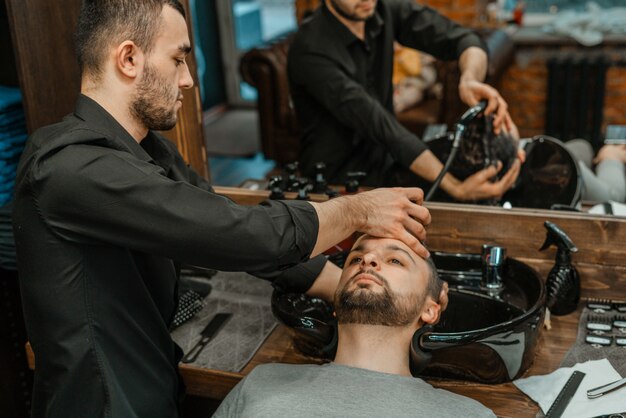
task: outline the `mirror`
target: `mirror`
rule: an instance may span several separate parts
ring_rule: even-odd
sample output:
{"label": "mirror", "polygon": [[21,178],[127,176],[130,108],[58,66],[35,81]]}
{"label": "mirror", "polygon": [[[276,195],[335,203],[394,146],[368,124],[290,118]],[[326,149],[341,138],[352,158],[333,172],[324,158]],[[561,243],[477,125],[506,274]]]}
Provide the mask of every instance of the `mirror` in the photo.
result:
{"label": "mirror", "polygon": [[[63,8],[67,13],[57,13],[59,6],[55,3],[42,0],[6,0],[7,14],[16,56],[16,64],[24,99],[29,131],[57,120],[71,111],[78,89],[78,69],[73,54],[72,37],[77,17],[80,0],[73,0]],[[168,134],[191,165],[200,173],[208,177],[208,171],[204,146],[200,101],[197,86],[193,93],[184,95],[184,104],[180,121],[175,130]],[[585,216],[605,222],[615,218],[610,217],[578,213],[577,216]],[[483,211],[487,213],[503,209],[466,205],[477,211]],[[547,217],[564,212],[556,211],[543,211]],[[195,68],[195,59],[192,53],[189,58],[191,68]],[[465,205],[451,204],[450,208],[461,208]],[[54,28],[54,31],[38,30],[42,28]],[[583,207],[588,208],[587,204],[583,201]]]}

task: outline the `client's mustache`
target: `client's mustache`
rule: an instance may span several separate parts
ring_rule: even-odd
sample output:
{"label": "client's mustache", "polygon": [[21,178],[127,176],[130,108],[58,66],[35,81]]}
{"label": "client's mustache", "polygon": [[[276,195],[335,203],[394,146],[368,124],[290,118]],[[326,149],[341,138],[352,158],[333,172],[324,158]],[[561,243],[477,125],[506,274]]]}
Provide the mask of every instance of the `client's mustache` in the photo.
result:
{"label": "client's mustache", "polygon": [[371,275],[375,277],[379,280],[380,280],[382,284],[384,287],[388,287],[388,282],[383,276],[371,269],[367,270],[360,270],[356,273],[349,279],[347,284],[348,284],[354,281],[356,277],[360,275],[361,274],[366,274]]}

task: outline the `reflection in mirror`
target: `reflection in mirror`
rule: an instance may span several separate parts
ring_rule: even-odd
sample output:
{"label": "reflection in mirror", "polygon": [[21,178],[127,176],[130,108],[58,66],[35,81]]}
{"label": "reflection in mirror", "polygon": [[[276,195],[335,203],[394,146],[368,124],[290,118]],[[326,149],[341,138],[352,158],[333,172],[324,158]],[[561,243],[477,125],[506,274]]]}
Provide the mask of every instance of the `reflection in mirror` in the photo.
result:
{"label": "reflection in mirror", "polygon": [[[492,133],[490,117],[473,120],[462,134],[458,152],[454,155],[452,151],[455,136],[458,131],[440,133],[431,138],[424,138],[430,149],[443,163],[452,158],[449,169],[450,174],[461,180],[491,165],[502,163],[502,168],[493,180],[497,181],[508,171],[517,156],[516,146],[525,153],[525,161],[521,167],[519,176],[511,188],[499,199],[488,199],[471,203],[496,207],[546,209],[621,216],[626,216],[626,206],[622,203],[626,192],[626,181],[624,177],[624,164],[619,158],[623,152],[626,156],[626,149],[613,149],[615,145],[605,146],[594,160],[591,144],[581,138],[564,143],[557,138],[541,135],[518,141],[513,134],[505,133],[498,135]],[[443,202],[455,202],[443,190],[437,190],[431,200]],[[603,165],[597,165],[595,174],[591,167],[599,161]]]}

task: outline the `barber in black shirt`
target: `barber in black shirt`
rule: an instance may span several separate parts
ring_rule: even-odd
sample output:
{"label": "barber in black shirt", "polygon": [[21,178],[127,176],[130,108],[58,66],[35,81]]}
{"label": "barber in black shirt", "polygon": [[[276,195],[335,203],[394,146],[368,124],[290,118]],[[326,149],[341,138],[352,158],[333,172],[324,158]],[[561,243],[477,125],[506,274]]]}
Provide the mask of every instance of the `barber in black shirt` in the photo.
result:
{"label": "barber in black shirt", "polygon": [[[177,0],[84,0],[76,36],[77,52],[82,71],[81,95],[74,112],[59,123],[40,129],[30,138],[19,166],[13,216],[25,320],[36,361],[32,417],[178,417],[181,390],[177,367],[182,352],[171,339],[167,328],[174,314],[178,271],[177,262],[225,270],[267,271],[289,268],[312,257],[358,230],[379,236],[398,237],[423,256],[428,253],[421,243],[431,216],[421,204],[421,189],[381,189],[320,204],[297,201],[267,203],[254,207],[243,207],[214,193],[209,185],[186,165],[174,146],[153,130],[167,130],[175,126],[183,92],[194,84],[184,59],[191,49],[182,6]],[[314,283],[313,287],[333,287],[333,274],[325,286]],[[319,272],[320,264],[311,269]]]}
{"label": "barber in black shirt", "polygon": [[[392,185],[407,181],[414,185],[421,179],[433,182],[443,167],[441,162],[429,151],[424,143],[398,123],[393,114],[392,94],[393,41],[423,51],[445,60],[458,59],[461,72],[459,91],[461,99],[470,106],[483,99],[488,99],[487,115],[495,112],[495,132],[512,127],[507,110],[507,104],[495,89],[483,83],[487,69],[487,56],[483,43],[475,33],[447,19],[428,7],[416,4],[414,0],[327,0],[302,24],[288,52],[288,72],[293,102],[303,129],[301,145],[301,168],[306,175],[313,175],[315,162],[324,161],[330,182],[343,183],[349,171],[364,171],[369,173],[363,184],[375,186]],[[495,183],[489,182],[499,168],[491,167],[479,172],[462,182],[447,173],[440,186],[457,200],[475,200],[499,196],[509,189],[519,173],[520,162],[516,161],[511,170]]]}

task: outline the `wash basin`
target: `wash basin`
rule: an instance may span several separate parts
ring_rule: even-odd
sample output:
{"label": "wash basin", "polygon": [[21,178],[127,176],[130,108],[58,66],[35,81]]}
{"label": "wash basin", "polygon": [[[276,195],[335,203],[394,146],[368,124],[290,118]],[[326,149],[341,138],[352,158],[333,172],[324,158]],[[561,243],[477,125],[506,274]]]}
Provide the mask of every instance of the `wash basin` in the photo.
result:
{"label": "wash basin", "polygon": [[[506,258],[503,267],[503,288],[496,290],[481,287],[482,268],[480,254],[459,254],[435,252],[432,256],[441,278],[449,283],[449,303],[438,324],[434,327],[426,326],[416,332],[411,345],[411,367],[413,374],[424,377],[460,379],[488,383],[498,383],[512,380],[523,374],[532,363],[545,312],[545,292],[543,282],[537,272],[526,264],[511,258]],[[300,294],[286,294],[275,291],[272,298],[272,310],[279,320],[294,330],[294,346],[308,355],[332,359],[336,349],[336,323],[331,306],[319,299]]]}
{"label": "wash basin", "polygon": [[499,383],[512,380],[522,375],[532,363],[545,312],[545,293],[543,281],[535,270],[523,263],[508,257],[504,263],[503,288],[498,292],[491,292],[480,287],[480,280],[482,275],[480,255],[433,253],[433,259],[442,279],[447,281],[450,286],[448,307],[435,327],[423,327],[414,337],[411,350],[413,371],[423,376],[477,381],[485,383]]}

